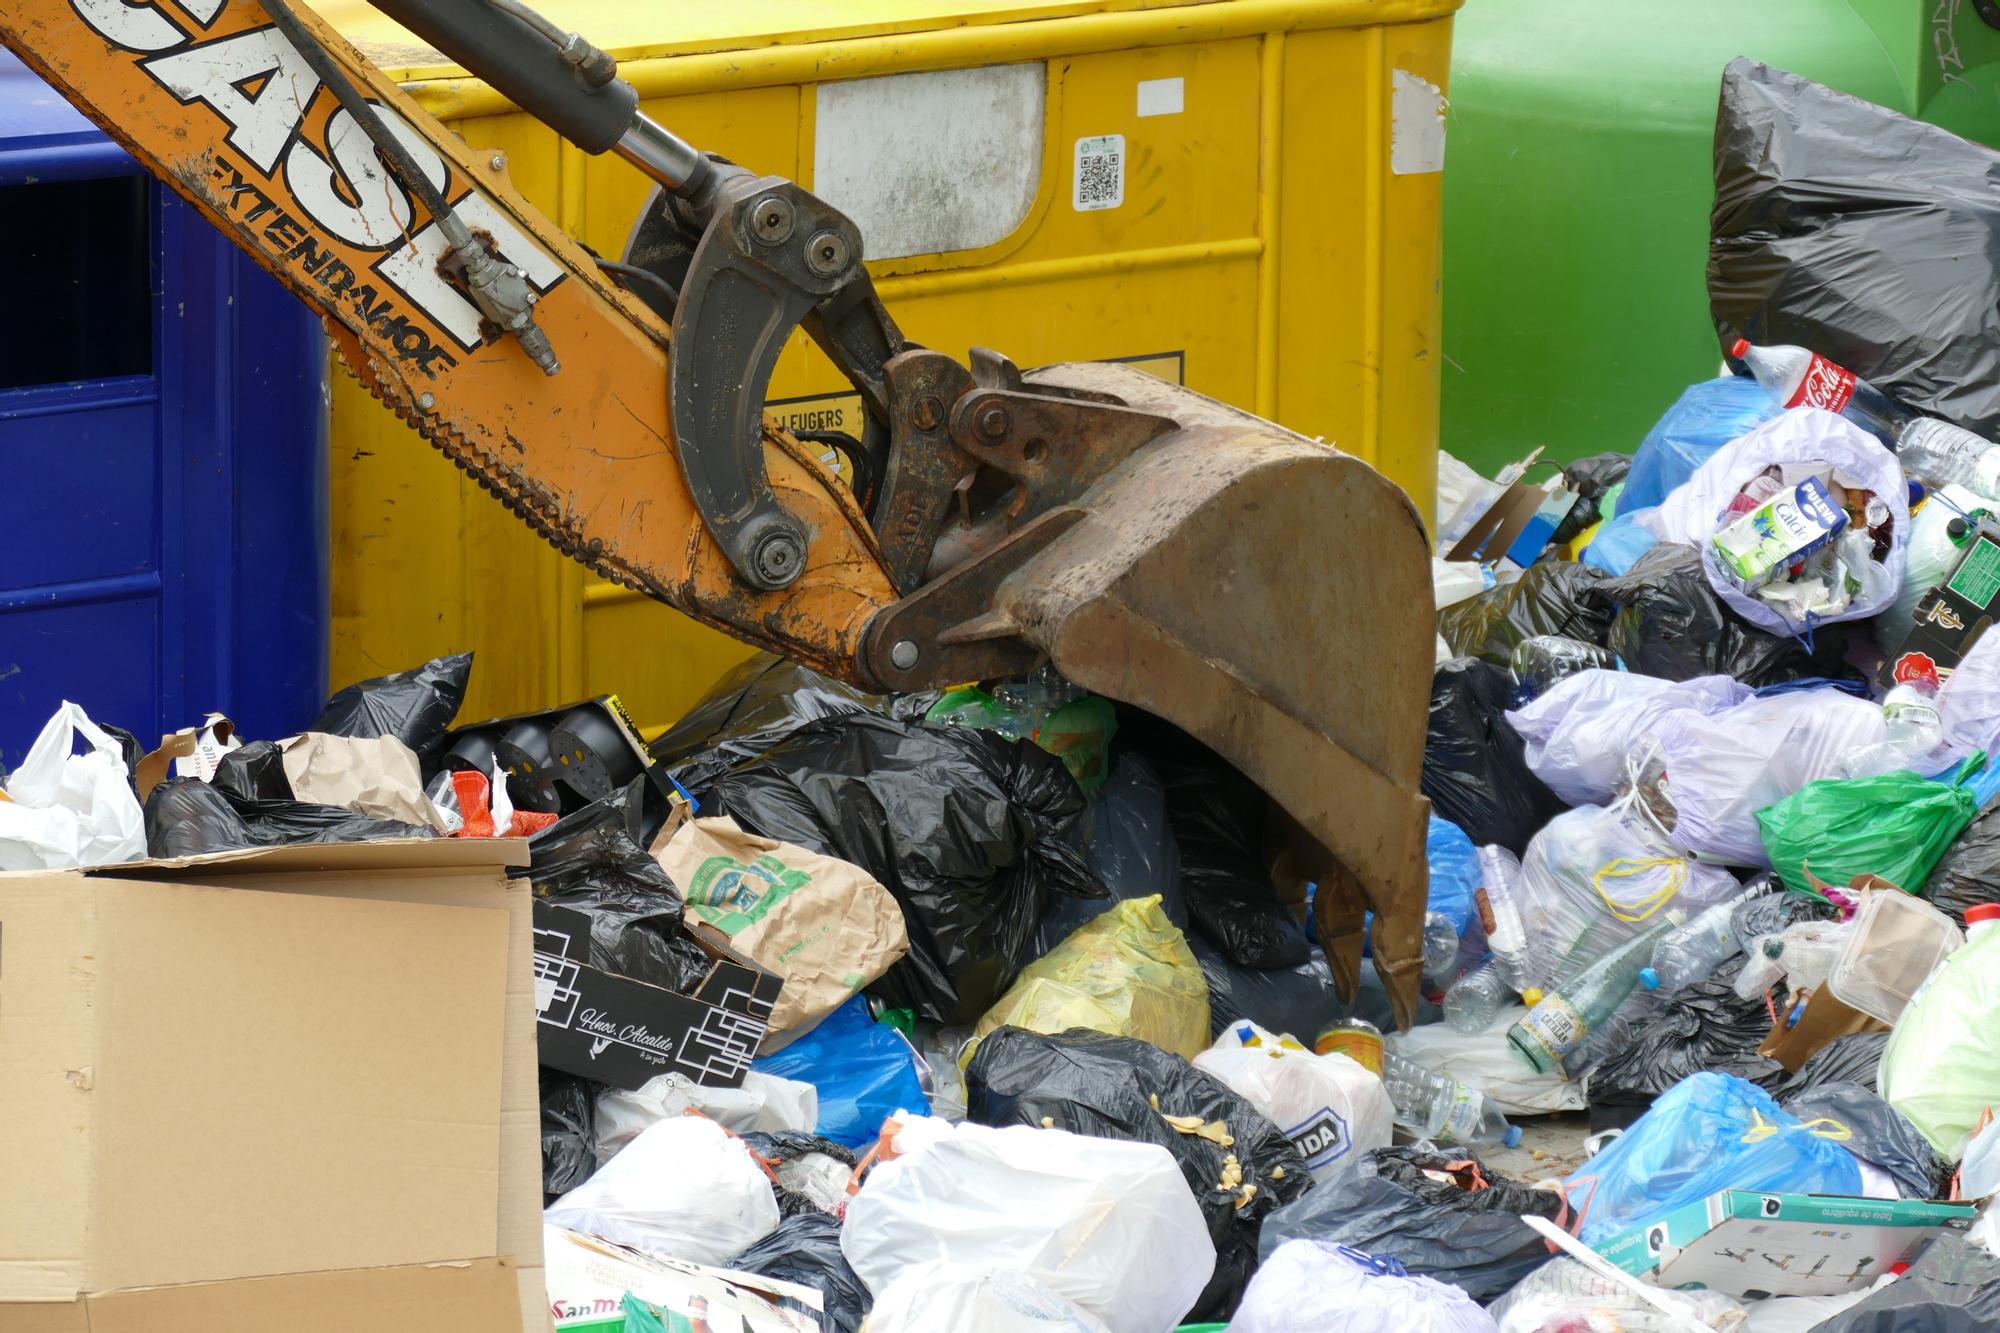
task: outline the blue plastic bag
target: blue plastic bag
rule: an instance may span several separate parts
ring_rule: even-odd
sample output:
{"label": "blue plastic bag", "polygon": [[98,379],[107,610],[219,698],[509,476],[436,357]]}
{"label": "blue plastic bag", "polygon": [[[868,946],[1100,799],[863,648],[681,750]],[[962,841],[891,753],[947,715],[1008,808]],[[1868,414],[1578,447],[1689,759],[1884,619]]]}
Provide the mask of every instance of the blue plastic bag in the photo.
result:
{"label": "blue plastic bag", "polygon": [[1639,557],[1658,542],[1658,538],[1640,524],[1637,519],[1647,510],[1625,509],[1604,525],[1593,540],[1581,553],[1581,562],[1616,576],[1625,574]]}
{"label": "blue plastic bag", "polygon": [[1634,458],[1619,505],[1620,514],[1632,514],[1659,505],[1669,493],[1688,480],[1714,452],[1782,411],[1767,391],[1752,378],[1731,376],[1698,382],[1689,387],[1646,436]]}
{"label": "blue plastic bag", "polygon": [[922,1115],[929,1114],[929,1103],[917,1076],[912,1047],[893,1029],[871,1020],[864,997],[856,996],[838,1008],[809,1033],[779,1051],[753,1061],[753,1070],[812,1084],[818,1091],[820,1113],[815,1133],[851,1148],[864,1149],[877,1142],[883,1121],[900,1109]]}
{"label": "blue plastic bag", "polygon": [[1427,834],[1427,858],[1429,866],[1429,891],[1427,911],[1450,916],[1456,929],[1462,936],[1474,913],[1474,895],[1482,880],[1476,849],[1468,836],[1456,825],[1432,813]]}
{"label": "blue plastic bag", "polygon": [[1782,1110],[1770,1095],[1745,1080],[1713,1071],[1690,1075],[1656,1099],[1644,1116],[1563,1182],[1565,1195],[1583,1217],[1578,1237],[1592,1246],[1648,1224],[1673,1210],[1726,1189],[1769,1190],[1793,1193],[1858,1194],[1863,1184],[1857,1160],[1842,1143],[1851,1130],[1826,1119],[1804,1122]]}

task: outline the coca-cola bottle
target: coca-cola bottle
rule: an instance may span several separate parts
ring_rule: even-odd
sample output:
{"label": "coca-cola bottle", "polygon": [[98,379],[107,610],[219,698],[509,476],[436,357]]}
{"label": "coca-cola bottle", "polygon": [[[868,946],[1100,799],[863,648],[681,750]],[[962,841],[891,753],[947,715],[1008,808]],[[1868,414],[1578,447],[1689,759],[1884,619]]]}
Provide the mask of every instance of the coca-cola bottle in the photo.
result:
{"label": "coca-cola bottle", "polygon": [[1895,448],[1898,427],[1916,414],[1837,363],[1801,347],[1787,345],[1756,347],[1740,337],[1731,348],[1731,356],[1747,364],[1756,380],[1785,408],[1813,407],[1839,413]]}

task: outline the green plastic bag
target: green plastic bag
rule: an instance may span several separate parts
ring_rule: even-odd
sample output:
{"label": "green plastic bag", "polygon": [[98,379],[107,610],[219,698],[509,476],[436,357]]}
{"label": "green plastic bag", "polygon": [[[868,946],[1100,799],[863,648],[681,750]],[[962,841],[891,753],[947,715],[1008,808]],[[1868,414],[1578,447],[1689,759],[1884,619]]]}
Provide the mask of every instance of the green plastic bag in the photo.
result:
{"label": "green plastic bag", "polygon": [[1954,1162],[1987,1107],[2000,1108],[2000,932],[1989,932],[1952,953],[1914,996],[1894,1026],[1878,1067],[1878,1093]]}
{"label": "green plastic bag", "polygon": [[1874,875],[1910,892],[1922,887],[1941,856],[1978,813],[1978,798],[1962,784],[1985,760],[1981,753],[1966,761],[1950,783],[1927,779],[1906,771],[1864,778],[1813,781],[1781,802],[1756,812],[1764,845],[1772,865],[1788,889],[1821,897],[1819,886],[1847,887],[1857,876]]}
{"label": "green plastic bag", "polygon": [[[696,1333],[697,1325],[690,1317],[655,1306],[628,1291],[623,1300],[624,1323],[622,1333]],[[705,1321],[699,1327],[704,1329],[708,1326]]]}

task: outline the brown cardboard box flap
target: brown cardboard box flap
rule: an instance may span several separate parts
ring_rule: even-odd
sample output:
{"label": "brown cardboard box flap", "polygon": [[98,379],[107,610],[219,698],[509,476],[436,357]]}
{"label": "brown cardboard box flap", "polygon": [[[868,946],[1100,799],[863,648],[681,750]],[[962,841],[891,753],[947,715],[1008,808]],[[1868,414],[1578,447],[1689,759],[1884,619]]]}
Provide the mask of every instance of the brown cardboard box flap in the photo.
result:
{"label": "brown cardboard box flap", "polygon": [[1777,1023],[1759,1048],[1759,1054],[1776,1061],[1789,1073],[1795,1073],[1813,1055],[1839,1037],[1863,1032],[1886,1031],[1887,1025],[1844,1004],[1825,986],[1810,995],[1798,1022],[1788,1029]]}
{"label": "brown cardboard box flap", "polygon": [[521,1298],[512,1262],[491,1257],[476,1260],[425,1265],[312,1272],[219,1282],[162,1286],[90,1294],[71,1301],[42,1304],[0,1304],[0,1333],[273,1333],[277,1329],[307,1333],[519,1333],[522,1327]]}
{"label": "brown cardboard box flap", "polygon": [[[85,869],[84,875],[150,879],[163,878],[206,879],[221,875],[493,869],[526,866],[530,861],[526,838],[404,838],[357,843],[296,844],[261,848],[247,848],[183,857],[145,860]],[[38,874],[46,872],[10,872],[16,874]]]}

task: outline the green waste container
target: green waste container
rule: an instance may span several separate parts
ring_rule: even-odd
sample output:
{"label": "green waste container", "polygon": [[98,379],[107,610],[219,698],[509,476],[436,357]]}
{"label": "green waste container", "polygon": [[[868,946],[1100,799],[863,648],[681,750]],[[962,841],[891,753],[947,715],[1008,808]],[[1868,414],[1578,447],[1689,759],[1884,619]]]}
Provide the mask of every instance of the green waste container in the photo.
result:
{"label": "green waste container", "polygon": [[1487,474],[1539,444],[1562,461],[1606,450],[1631,451],[1689,381],[1716,373],[1721,357],[1708,315],[1705,266],[1712,179],[1710,152],[1720,76],[1729,59],[1745,54],[1986,143],[2000,145],[2000,36],[1970,4],[1885,0],[1683,0],[1673,5],[1604,4],[1602,0],[1469,0],[1456,19],[1444,181],[1442,446]]}

